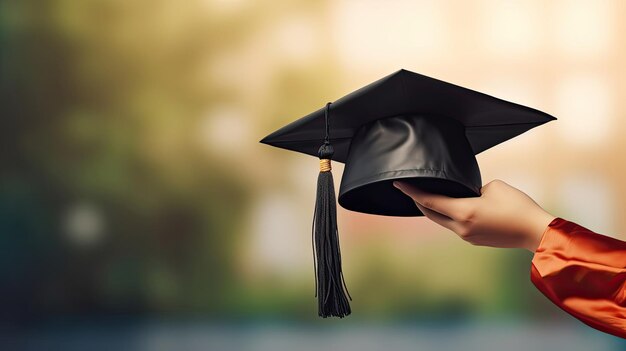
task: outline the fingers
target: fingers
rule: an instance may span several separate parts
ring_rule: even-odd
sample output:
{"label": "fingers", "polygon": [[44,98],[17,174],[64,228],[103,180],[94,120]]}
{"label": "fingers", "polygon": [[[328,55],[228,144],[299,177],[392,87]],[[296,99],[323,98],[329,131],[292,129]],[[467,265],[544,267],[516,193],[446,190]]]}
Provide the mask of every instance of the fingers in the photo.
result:
{"label": "fingers", "polygon": [[472,198],[453,198],[445,196],[423,192],[414,186],[405,182],[398,181],[394,181],[393,185],[412,198],[417,203],[426,208],[439,213],[451,219],[458,220],[465,220],[472,211]]}
{"label": "fingers", "polygon": [[423,206],[417,202],[414,202],[419,209],[425,216],[433,221],[438,224],[448,229],[449,229],[458,234],[462,228],[461,224],[446,216]]}

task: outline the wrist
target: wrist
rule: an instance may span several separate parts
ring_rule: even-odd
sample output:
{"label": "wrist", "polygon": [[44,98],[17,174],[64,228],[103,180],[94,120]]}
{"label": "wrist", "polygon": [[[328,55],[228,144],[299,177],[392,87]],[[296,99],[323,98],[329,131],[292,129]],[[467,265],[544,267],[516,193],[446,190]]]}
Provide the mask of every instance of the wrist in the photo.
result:
{"label": "wrist", "polygon": [[527,228],[526,233],[527,241],[524,248],[532,252],[536,251],[540,244],[544,234],[548,226],[556,217],[542,210],[538,214],[534,215],[529,219]]}

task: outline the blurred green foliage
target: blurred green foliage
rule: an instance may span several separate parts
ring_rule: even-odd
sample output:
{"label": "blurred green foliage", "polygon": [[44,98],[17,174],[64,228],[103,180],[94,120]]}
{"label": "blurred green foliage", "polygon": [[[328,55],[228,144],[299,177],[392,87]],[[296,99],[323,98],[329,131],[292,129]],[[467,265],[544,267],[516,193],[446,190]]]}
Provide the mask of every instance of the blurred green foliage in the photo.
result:
{"label": "blurred green foliage", "polygon": [[[50,313],[158,313],[197,312],[210,315],[219,313],[233,280],[232,263],[234,234],[239,233],[237,220],[250,195],[244,179],[219,167],[187,137],[203,107],[226,92],[199,89],[194,74],[203,56],[196,53],[220,48],[219,26],[189,12],[172,16],[167,12],[179,10],[175,3],[107,1],[3,1],[1,6],[2,84],[1,214],[2,271],[5,312],[17,317],[41,316]],[[104,221],[106,234],[98,245],[78,248],[65,238],[63,220],[76,202],[92,203]],[[175,26],[168,31],[166,21],[186,21],[185,25]],[[209,41],[206,33],[215,33]]]}

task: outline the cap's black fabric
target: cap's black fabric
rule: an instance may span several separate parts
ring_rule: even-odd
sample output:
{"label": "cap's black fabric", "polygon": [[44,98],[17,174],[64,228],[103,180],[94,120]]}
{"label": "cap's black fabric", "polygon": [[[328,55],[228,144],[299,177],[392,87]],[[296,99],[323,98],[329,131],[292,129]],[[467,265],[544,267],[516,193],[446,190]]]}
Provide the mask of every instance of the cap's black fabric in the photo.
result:
{"label": "cap's black fabric", "polygon": [[[392,187],[393,179],[407,180],[428,191],[458,197],[479,196],[481,184],[480,173],[474,155],[555,118],[543,112],[412,72],[400,70],[339,99],[330,106],[329,115],[330,142],[335,150],[333,160],[346,163],[338,201],[344,208],[365,213],[400,216],[422,215],[411,200]],[[324,140],[326,127],[324,107],[295,121],[263,138],[262,143],[315,156]]]}
{"label": "cap's black fabric", "polygon": [[425,191],[456,197],[480,196],[481,178],[478,165],[464,132],[464,126],[456,120],[415,115],[407,115],[376,120],[361,127],[353,137],[341,182],[338,202],[344,208],[360,212],[383,215],[406,216],[422,215],[411,199],[392,186],[392,180],[402,179],[410,182]]}

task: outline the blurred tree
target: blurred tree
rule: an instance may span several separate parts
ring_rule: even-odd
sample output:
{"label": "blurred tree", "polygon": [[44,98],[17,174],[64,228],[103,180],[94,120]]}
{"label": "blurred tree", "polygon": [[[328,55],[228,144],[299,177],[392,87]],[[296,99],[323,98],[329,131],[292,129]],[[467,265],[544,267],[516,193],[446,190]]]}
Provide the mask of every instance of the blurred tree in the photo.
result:
{"label": "blurred tree", "polygon": [[[214,102],[229,93],[199,85],[195,75],[202,67],[201,62],[228,42],[223,29],[190,6],[161,1],[2,1],[0,10],[2,128],[1,171],[0,243],[4,251],[2,271],[3,319],[28,319],[53,314],[200,312],[208,316],[219,313],[232,280],[232,251],[249,192],[243,178],[217,166],[195,143],[195,129],[200,115]],[[69,236],[67,222],[79,204],[87,204],[101,238],[85,246],[80,222]]]}

